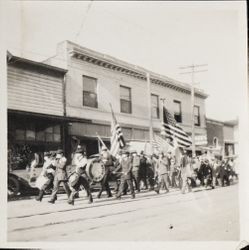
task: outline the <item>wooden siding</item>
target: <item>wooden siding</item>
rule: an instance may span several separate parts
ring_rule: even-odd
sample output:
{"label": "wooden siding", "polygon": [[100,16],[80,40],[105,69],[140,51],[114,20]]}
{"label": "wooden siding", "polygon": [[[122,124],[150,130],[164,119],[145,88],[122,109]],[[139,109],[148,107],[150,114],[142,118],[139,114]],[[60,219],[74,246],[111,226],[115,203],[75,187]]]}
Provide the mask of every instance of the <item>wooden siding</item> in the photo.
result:
{"label": "wooden siding", "polygon": [[8,74],[7,78],[8,86],[8,109],[11,109],[38,113],[56,115],[63,116],[63,77],[57,77],[49,75],[42,74],[29,70],[15,67],[11,66],[8,66]]}

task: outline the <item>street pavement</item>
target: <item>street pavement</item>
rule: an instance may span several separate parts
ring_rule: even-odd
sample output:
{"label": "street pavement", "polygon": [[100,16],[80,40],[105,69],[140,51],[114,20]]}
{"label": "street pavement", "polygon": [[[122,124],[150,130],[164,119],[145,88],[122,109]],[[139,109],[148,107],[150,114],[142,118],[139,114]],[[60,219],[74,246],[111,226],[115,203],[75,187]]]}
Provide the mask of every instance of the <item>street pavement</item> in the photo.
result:
{"label": "street pavement", "polygon": [[238,183],[230,186],[211,190],[206,190],[202,188],[193,189],[193,192],[182,195],[178,190],[172,190],[167,195],[163,191],[158,195],[152,191],[143,191],[136,195],[136,199],[131,199],[129,195],[123,196],[121,200],[117,200],[114,198],[106,198],[105,194],[101,199],[94,199],[94,204],[89,204],[84,191],[80,191],[80,198],[76,199],[74,206],[67,204],[66,194],[59,195],[56,203],[52,204],[48,203],[49,196],[45,197],[42,202],[38,202],[33,199],[12,201],[8,202],[8,241],[170,241],[186,240],[193,241],[210,241],[235,241],[239,240],[239,218]]}

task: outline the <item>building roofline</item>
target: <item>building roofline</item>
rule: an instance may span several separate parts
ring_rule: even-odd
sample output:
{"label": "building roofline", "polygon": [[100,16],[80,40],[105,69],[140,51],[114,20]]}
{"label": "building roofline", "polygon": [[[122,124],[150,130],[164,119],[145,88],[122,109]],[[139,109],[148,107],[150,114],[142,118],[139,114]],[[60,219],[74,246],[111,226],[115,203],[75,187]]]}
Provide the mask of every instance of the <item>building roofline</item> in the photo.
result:
{"label": "building roofline", "polygon": [[[108,55],[104,54],[82,46],[73,42],[66,40],[64,41],[74,46],[73,50],[68,52],[73,56],[80,58],[81,54],[83,60],[93,63],[94,61],[97,65],[111,68],[132,76],[145,80],[146,78],[146,73],[149,73],[152,83],[154,83],[181,90],[190,94],[191,90],[191,86],[189,84],[181,82],[163,75],[156,73],[139,66],[129,63]],[[202,90],[195,88],[195,95],[205,99],[209,96]]]}
{"label": "building roofline", "polygon": [[44,68],[42,69],[47,69],[64,74],[66,74],[68,70],[54,66],[41,62],[34,61],[29,59],[13,55],[13,54],[8,51],[7,52],[7,63],[13,63],[20,62],[25,63],[39,67]]}
{"label": "building roofline", "polygon": [[206,118],[206,121],[214,122],[219,123],[225,125],[232,126],[236,126],[238,124],[238,120],[224,121],[222,121],[210,118]]}

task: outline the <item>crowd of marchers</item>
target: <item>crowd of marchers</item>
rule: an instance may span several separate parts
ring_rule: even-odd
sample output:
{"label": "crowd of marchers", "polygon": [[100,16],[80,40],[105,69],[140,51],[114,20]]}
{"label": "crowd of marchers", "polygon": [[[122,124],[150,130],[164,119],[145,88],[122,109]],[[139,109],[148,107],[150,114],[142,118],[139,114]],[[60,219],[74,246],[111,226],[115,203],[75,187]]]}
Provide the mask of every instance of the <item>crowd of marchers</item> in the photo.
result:
{"label": "crowd of marchers", "polygon": [[[179,189],[182,193],[191,192],[193,188],[198,186],[209,187],[213,189],[217,186],[229,185],[233,179],[239,179],[235,169],[235,163],[233,159],[229,159],[224,160],[214,157],[210,157],[205,153],[197,157],[193,157],[187,153],[184,149],[180,149],[181,155],[180,160],[170,151],[161,151],[157,154],[145,155],[143,151],[139,153],[135,151],[120,150],[116,157],[112,156],[107,148],[104,145],[99,155],[95,160],[102,164],[104,171],[100,181],[100,188],[96,197],[100,199],[103,191],[105,191],[108,197],[112,197],[115,192],[115,198],[120,200],[123,195],[130,193],[132,200],[141,189],[154,192],[158,194],[163,191],[167,193],[174,189]],[[61,148],[54,152],[44,152],[44,162],[43,169],[37,181],[37,187],[39,187],[39,194],[36,198],[37,201],[42,201],[44,195],[48,189],[52,189],[52,193],[48,202],[54,204],[57,199],[57,195],[60,185],[62,185],[67,195],[69,204],[74,205],[75,198],[78,196],[78,192],[83,188],[86,192],[90,204],[94,201],[91,189],[92,181],[86,170],[87,165],[89,162],[85,153],[82,147],[79,145],[74,154],[70,165],[74,167],[74,171],[70,173],[67,170],[67,160]],[[115,180],[115,187],[111,189],[110,184],[110,180]]]}

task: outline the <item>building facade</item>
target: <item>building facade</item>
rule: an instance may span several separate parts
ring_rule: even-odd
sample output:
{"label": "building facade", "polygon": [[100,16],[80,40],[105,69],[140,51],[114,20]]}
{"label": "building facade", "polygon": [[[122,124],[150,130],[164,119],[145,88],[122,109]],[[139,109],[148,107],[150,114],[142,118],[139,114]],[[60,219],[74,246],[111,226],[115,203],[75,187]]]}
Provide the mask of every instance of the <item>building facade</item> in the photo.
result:
{"label": "building facade", "polygon": [[222,155],[223,157],[232,156],[236,156],[238,153],[238,122],[236,121],[223,122],[212,119],[208,119],[206,120],[207,124],[207,133],[208,147],[212,149],[218,154]]}
{"label": "building facade", "polygon": [[[191,116],[190,111],[191,107],[190,86],[166,77],[106,55],[87,49],[69,41],[65,41],[57,45],[57,54],[44,62],[48,64],[67,69],[65,92],[65,113],[68,120],[68,133],[71,139],[71,151],[74,146],[74,138],[78,138],[83,146],[85,146],[88,156],[98,152],[98,142],[96,135],[97,133],[108,146],[110,141],[111,105],[116,117],[122,128],[123,133],[126,140],[149,141],[149,130],[151,122],[154,132],[160,133],[162,117],[162,110],[161,99],[165,99],[165,106],[173,115],[187,133],[191,134]],[[196,136],[206,136],[205,105],[206,94],[196,88],[195,93],[195,130]]]}
{"label": "building facade", "polygon": [[7,105],[8,109],[8,152],[12,155],[12,159],[16,159],[18,168],[26,168],[25,160],[21,157],[31,157],[30,152],[37,152],[40,156],[41,163],[43,159],[43,152],[49,150],[55,150],[59,148],[63,148],[65,144],[65,111],[64,98],[65,78],[66,70],[56,67],[14,56],[8,52],[7,57],[7,83],[8,101]]}

